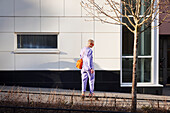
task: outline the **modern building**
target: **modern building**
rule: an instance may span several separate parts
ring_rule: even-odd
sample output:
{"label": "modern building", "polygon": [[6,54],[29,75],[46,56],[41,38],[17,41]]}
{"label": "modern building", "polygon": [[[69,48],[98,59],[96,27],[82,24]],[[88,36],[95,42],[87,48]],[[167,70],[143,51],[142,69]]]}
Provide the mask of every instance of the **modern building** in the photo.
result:
{"label": "modern building", "polygon": [[[20,86],[43,87],[51,87],[73,89],[81,89],[81,76],[80,71],[75,66],[79,56],[81,48],[85,46],[88,39],[93,39],[95,42],[95,46],[93,50],[94,61],[96,73],[95,82],[95,90],[103,91],[124,92],[131,92],[132,61],[133,36],[125,27],[118,25],[114,25],[103,23],[99,21],[93,21],[94,19],[92,16],[86,15],[87,13],[80,5],[81,0],[0,0],[0,84]],[[159,83],[159,58],[159,28],[148,29],[145,33],[141,34],[139,42],[139,64],[138,83],[137,85],[139,93],[143,93],[162,94],[163,85]],[[157,20],[156,22],[152,24],[157,24]],[[124,18],[123,21],[127,21]]]}

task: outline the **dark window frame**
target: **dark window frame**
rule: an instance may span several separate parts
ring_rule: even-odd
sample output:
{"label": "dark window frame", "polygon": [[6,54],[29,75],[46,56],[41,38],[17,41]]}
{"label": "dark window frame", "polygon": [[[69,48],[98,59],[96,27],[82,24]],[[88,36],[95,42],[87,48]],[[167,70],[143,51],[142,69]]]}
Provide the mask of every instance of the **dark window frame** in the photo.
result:
{"label": "dark window frame", "polygon": [[[132,81],[130,80],[131,81],[126,81],[122,80],[125,78],[122,78],[126,75],[122,75],[125,73],[122,71],[126,70],[122,68],[124,67],[123,64],[123,60],[131,58],[133,58],[133,46],[132,47],[133,43],[133,35],[134,34],[130,33],[129,34],[129,35],[128,36],[132,36],[132,41],[128,39],[125,41],[129,43],[128,44],[132,43],[132,45],[130,45],[130,49],[131,47],[132,50],[130,50],[129,49],[129,47],[125,47],[123,41],[124,35],[126,34],[123,34],[125,29],[127,33],[128,31],[131,32],[126,28],[124,29],[123,30],[124,26],[120,27],[122,28],[122,37],[121,39],[122,43],[121,47],[122,46],[122,61],[121,59],[122,63],[121,76],[121,83],[122,83],[121,85],[125,84],[129,84],[130,83],[131,85]],[[148,59],[149,57],[150,61],[150,67],[151,65],[150,72],[150,76],[148,76],[150,80],[148,81],[144,81],[146,80],[142,81],[138,80],[138,83],[142,83],[143,84],[148,83],[152,83],[152,78],[153,80],[152,75],[153,77],[152,72],[152,64],[151,66],[152,62],[152,45],[151,47],[152,43],[152,29],[148,29],[151,31],[149,32],[148,32],[150,36],[150,39],[148,41],[150,41],[150,45],[149,49],[150,47],[149,51],[146,52],[148,53],[139,53],[139,56],[142,56],[141,60],[142,59]],[[147,31],[146,31],[141,34],[139,35],[147,35]],[[140,51],[139,50],[140,48],[141,50],[141,46],[139,46],[138,49],[138,52],[142,52]],[[131,19],[132,15],[128,14],[127,14]],[[144,24],[142,29],[141,27],[141,30],[146,27],[145,26]],[[123,50],[124,48],[128,48],[125,52],[125,50]],[[140,37],[139,43],[141,44],[140,42],[141,38]],[[147,7],[144,7],[144,11],[146,8]],[[131,74],[128,76],[132,76],[132,73]],[[122,16],[122,22],[123,20],[124,16],[123,18]],[[131,66],[131,70],[132,72],[132,67]],[[146,49],[144,46],[143,48]],[[140,14],[141,16],[143,15],[141,14]],[[133,23],[133,18],[132,21]],[[147,39],[145,40],[147,41]],[[139,79],[138,77],[137,79]],[[132,34],[132,35],[130,35],[131,34]],[[132,63],[131,64],[132,66]]]}
{"label": "dark window frame", "polygon": [[[17,35],[16,33],[17,43],[17,49],[36,49],[34,50],[39,49],[58,49],[58,34],[47,34],[49,33],[45,34],[37,33],[38,34],[30,33],[18,33]],[[31,40],[27,39],[28,37],[29,39],[29,35]],[[53,40],[48,39],[50,38],[53,38]],[[41,38],[43,39],[40,39]],[[21,40],[22,39],[24,40]]]}

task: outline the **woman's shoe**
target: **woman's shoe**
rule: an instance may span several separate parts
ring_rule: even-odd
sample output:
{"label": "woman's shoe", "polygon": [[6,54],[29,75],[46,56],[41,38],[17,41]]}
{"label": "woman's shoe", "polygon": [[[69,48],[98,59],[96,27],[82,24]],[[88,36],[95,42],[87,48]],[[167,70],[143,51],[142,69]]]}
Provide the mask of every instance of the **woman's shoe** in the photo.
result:
{"label": "woman's shoe", "polygon": [[82,94],[81,96],[81,100],[84,100],[85,96],[85,94]]}
{"label": "woman's shoe", "polygon": [[96,96],[95,95],[94,93],[90,93],[89,96],[90,97]]}

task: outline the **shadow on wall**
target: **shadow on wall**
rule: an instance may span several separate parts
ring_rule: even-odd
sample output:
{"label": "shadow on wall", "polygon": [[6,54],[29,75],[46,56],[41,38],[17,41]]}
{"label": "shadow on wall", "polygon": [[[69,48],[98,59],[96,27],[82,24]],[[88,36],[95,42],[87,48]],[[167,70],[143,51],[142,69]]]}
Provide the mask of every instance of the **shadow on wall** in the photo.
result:
{"label": "shadow on wall", "polygon": [[[40,66],[46,68],[44,67],[49,67],[49,69],[49,70],[26,70],[6,71],[0,71],[0,84],[20,86],[37,87],[61,88],[66,89],[76,89],[80,90],[81,88],[81,75],[80,70],[76,69],[76,63],[78,59],[79,58],[75,58],[74,57],[73,62],[66,61],[56,62],[50,62],[39,65],[34,65],[36,66]],[[102,91],[100,90],[107,91],[119,91],[120,87],[120,72],[118,71],[112,71],[96,70],[95,75],[95,90]],[[60,67],[64,70],[58,71],[54,71],[50,70],[51,67],[52,70],[56,64],[60,64],[58,63],[63,63],[63,67]],[[97,65],[97,68],[101,68],[96,64],[94,65]],[[89,90],[89,87],[87,87],[87,90]],[[76,70],[73,69],[74,66]]]}
{"label": "shadow on wall", "polygon": [[[43,67],[45,68],[46,66],[50,70],[54,69],[54,66],[57,64],[61,65],[60,66],[61,71],[52,71],[46,72],[39,74],[37,80],[41,78],[42,81],[39,81],[39,83],[42,83],[47,86],[60,88],[73,89],[81,89],[81,74],[80,70],[76,68],[76,63],[78,59],[79,58],[75,58],[74,57],[73,62],[65,61],[54,62],[50,62],[39,65],[41,67],[45,66]],[[99,69],[101,68],[96,64],[95,63],[93,64],[98,67],[95,67]],[[46,79],[48,81],[43,81]],[[47,84],[48,82],[48,86]]]}
{"label": "shadow on wall", "polygon": [[[68,61],[62,61],[54,62],[50,62],[39,65],[36,66],[43,68],[49,67],[46,69],[51,70],[52,70],[55,69],[53,70],[57,69],[57,66],[59,66],[58,70],[59,69],[64,70],[80,70],[76,68],[76,63],[79,58],[74,58],[72,62]],[[94,68],[100,70],[102,70],[99,65],[94,62]]]}

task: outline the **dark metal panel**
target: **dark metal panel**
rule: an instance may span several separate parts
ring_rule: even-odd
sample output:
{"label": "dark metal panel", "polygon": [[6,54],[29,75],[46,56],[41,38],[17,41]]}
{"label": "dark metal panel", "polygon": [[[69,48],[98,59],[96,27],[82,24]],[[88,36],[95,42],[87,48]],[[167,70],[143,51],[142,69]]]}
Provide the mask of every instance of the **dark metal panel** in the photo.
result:
{"label": "dark metal panel", "polygon": [[[55,88],[72,89],[81,90],[81,76],[80,71],[0,71],[0,84],[3,85],[3,84],[8,85],[22,86],[35,87],[40,87]],[[95,90],[102,91],[119,91],[120,87],[120,72],[118,71],[95,71]],[[89,90],[89,88],[87,85],[87,90]]]}

